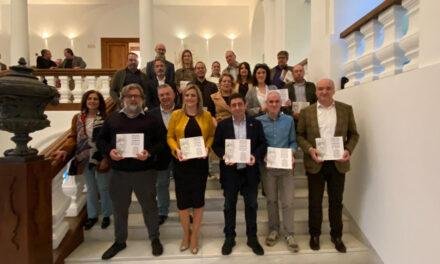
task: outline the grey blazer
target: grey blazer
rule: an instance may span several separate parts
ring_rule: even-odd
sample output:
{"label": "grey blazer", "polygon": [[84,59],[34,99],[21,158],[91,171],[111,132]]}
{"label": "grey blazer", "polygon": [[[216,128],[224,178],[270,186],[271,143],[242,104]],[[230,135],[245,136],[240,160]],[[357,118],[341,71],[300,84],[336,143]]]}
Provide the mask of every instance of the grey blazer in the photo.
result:
{"label": "grey blazer", "polygon": [[[85,62],[81,57],[75,56],[74,55],[72,62],[72,68],[78,67],[83,69],[86,68],[87,64]],[[59,67],[61,68],[65,68],[66,60],[65,58],[62,63],[61,63]]]}
{"label": "grey blazer", "polygon": [[[258,100],[257,93],[258,86],[249,86],[249,89],[245,97],[247,104],[247,113],[251,116],[257,116],[263,114],[261,110],[261,106]],[[277,87],[273,85],[268,85],[268,90],[277,90]]]}

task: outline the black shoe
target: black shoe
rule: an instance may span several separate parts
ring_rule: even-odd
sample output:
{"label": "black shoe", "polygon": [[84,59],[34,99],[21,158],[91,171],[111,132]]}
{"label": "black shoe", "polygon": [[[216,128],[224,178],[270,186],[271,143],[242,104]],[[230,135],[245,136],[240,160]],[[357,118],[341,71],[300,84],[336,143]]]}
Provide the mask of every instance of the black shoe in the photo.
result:
{"label": "black shoe", "polygon": [[163,251],[163,247],[159,239],[160,238],[155,238],[157,239],[153,239],[151,243],[152,249],[152,253],[154,256],[158,256],[162,255]]}
{"label": "black shoe", "polygon": [[126,243],[119,243],[115,242],[107,251],[106,250],[102,256],[102,259],[105,260],[109,259],[115,256],[117,253],[126,248]]}
{"label": "black shoe", "polygon": [[230,255],[234,246],[236,245],[235,239],[232,237],[230,238],[226,238],[222,247],[222,255]]}
{"label": "black shoe", "polygon": [[317,251],[315,250],[320,250],[320,245],[319,236],[312,236],[311,235],[309,244],[311,249]]}
{"label": "black shoe", "polygon": [[85,223],[84,225],[85,229],[85,230],[89,230],[90,229],[97,223],[98,219],[99,218],[88,218]]}
{"label": "black shoe", "polygon": [[264,250],[260,244],[257,238],[252,237],[247,239],[247,244],[252,250],[256,255],[264,255]]}
{"label": "black shoe", "polygon": [[335,249],[341,253],[346,253],[346,247],[341,238],[342,237],[338,237],[334,238],[332,236],[331,240],[334,244],[335,245]]}
{"label": "black shoe", "polygon": [[110,224],[110,217],[104,217],[102,221],[101,226],[102,229],[106,229]]}
{"label": "black shoe", "polygon": [[167,220],[168,216],[166,215],[159,215],[159,225],[161,225]]}

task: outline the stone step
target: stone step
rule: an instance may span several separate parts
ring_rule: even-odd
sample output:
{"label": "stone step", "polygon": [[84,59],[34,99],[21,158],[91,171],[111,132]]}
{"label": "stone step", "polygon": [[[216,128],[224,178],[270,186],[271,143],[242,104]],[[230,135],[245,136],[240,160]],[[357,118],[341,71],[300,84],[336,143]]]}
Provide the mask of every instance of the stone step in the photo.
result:
{"label": "stone step", "polygon": [[[222,211],[224,203],[223,191],[218,189],[214,190],[206,190],[205,195],[205,211]],[[295,199],[294,204],[295,208],[308,208],[308,188],[295,188]],[[132,202],[129,210],[131,214],[132,213],[141,213],[141,208],[133,192],[132,198]],[[177,211],[176,199],[174,190],[170,189],[170,212]],[[258,195],[258,202],[259,208],[264,209],[266,208],[266,200],[260,191]],[[244,203],[241,195],[239,195],[237,206],[237,210],[244,210]],[[326,207],[328,206],[328,199],[327,194],[328,193],[324,192],[323,202],[323,206]]]}
{"label": "stone step", "polygon": [[[234,248],[231,256],[221,256],[221,248],[223,241],[223,237],[213,238],[201,237],[199,241],[200,248],[198,255],[193,255],[187,250],[181,253],[179,249],[181,238],[167,239],[161,239],[164,246],[164,255],[155,258],[151,253],[150,241],[140,240],[128,240],[126,249],[122,251],[111,260],[112,263],[172,263],[201,263],[227,263],[256,263],[280,263],[276,261],[281,258],[286,259],[281,263],[328,263],[318,260],[326,260],[330,259],[336,262],[331,263],[377,263],[369,260],[371,251],[351,234],[344,234],[343,239],[347,247],[347,254],[341,254],[336,251],[328,235],[321,235],[321,250],[317,251],[311,250],[308,245],[309,235],[297,235],[296,239],[300,249],[298,253],[293,254],[287,250],[285,242],[281,239],[275,246],[271,247],[264,245],[264,237],[258,237],[265,251],[265,256],[257,258],[246,244],[246,238],[241,236],[236,238],[237,244]],[[101,256],[111,245],[113,241],[85,241],[71,254],[66,258],[65,263],[102,263]],[[350,261],[355,254],[362,256],[362,261]],[[341,262],[334,260],[339,259],[344,260]],[[296,262],[300,259],[304,260],[301,262]],[[321,254],[323,258],[318,258]],[[262,262],[264,257],[266,261]]]}
{"label": "stone step", "polygon": [[[222,211],[205,211],[202,223],[202,233],[204,237],[223,237],[224,217]],[[128,233],[129,239],[136,240],[146,238],[148,233],[143,220],[142,214],[130,214],[128,222]],[[182,229],[179,222],[177,213],[171,213],[168,219],[160,228],[161,238],[177,238],[182,236]],[[85,240],[90,241],[90,240],[113,241],[113,220],[111,225],[107,230],[102,230],[99,225],[95,225],[92,229],[85,231]],[[295,234],[308,234],[308,209],[296,209],[294,227]],[[257,213],[258,235],[267,235],[269,231],[268,228],[268,216],[266,210],[259,210]],[[246,227],[244,215],[244,211],[238,211],[236,218],[236,231],[238,235],[245,235],[246,231]],[[323,217],[322,232],[325,234],[330,232],[328,218],[327,209],[323,208]],[[343,215],[344,231],[347,232],[350,230],[350,223],[347,217]],[[280,218],[282,218],[281,211]]]}
{"label": "stone step", "polygon": [[[218,174],[213,174],[213,177],[209,177],[207,181],[207,184],[206,189],[209,190],[216,190],[221,189],[221,186],[219,180]],[[295,184],[295,188],[307,188],[307,177],[304,175],[295,175],[294,178]],[[170,192],[175,190],[175,183],[173,179],[171,179],[169,188]],[[261,189],[261,183],[259,188]]]}

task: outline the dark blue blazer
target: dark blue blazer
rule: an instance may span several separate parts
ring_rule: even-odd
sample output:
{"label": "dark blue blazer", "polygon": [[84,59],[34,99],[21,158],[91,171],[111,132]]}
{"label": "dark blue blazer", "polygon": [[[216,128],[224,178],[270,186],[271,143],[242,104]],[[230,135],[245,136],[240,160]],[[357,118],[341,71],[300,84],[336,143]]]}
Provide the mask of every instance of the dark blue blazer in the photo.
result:
{"label": "dark blue blazer", "polygon": [[[246,115],[246,136],[251,142],[251,154],[255,157],[256,161],[253,166],[246,166],[247,174],[247,180],[248,184],[252,184],[258,185],[260,178],[259,168],[258,164],[263,160],[267,150],[267,144],[262,125],[259,121],[252,117]],[[232,118],[231,117],[219,122],[215,132],[214,141],[212,147],[212,149],[220,159],[220,181],[223,187],[231,184],[235,185],[237,183],[237,179],[235,171],[236,169],[236,165],[228,166],[224,163],[223,157],[225,153],[225,139],[235,139],[235,136]]]}

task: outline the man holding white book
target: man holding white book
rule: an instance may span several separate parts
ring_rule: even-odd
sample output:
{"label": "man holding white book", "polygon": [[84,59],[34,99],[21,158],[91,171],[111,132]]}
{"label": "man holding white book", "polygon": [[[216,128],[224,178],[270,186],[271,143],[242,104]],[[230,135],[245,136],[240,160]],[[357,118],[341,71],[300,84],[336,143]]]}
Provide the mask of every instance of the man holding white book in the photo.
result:
{"label": "man holding white book", "polygon": [[260,122],[253,118],[245,114],[246,110],[246,102],[244,96],[238,93],[231,94],[229,105],[231,110],[232,116],[219,122],[215,134],[212,149],[220,159],[220,181],[223,191],[225,199],[224,209],[225,227],[224,226],[225,241],[222,247],[222,255],[229,255],[236,243],[235,240],[236,234],[235,230],[236,224],[236,208],[238,193],[240,192],[244,199],[245,207],[245,212],[247,244],[256,255],[263,255],[264,251],[258,241],[257,234],[257,221],[256,223],[258,205],[257,201],[258,187],[260,181],[258,164],[263,158],[266,153],[266,141],[262,127]]}
{"label": "man holding white book", "polygon": [[317,82],[316,94],[318,101],[301,111],[297,128],[298,141],[299,145],[304,152],[304,164],[308,178],[309,198],[309,232],[311,237],[309,243],[312,250],[320,250],[319,237],[321,233],[322,215],[322,201],[326,181],[329,199],[329,215],[331,240],[339,252],[346,253],[346,247],[342,240],[342,231],[343,227],[342,218],[342,205],[345,177],[345,173],[349,171],[350,165],[350,156],[358,142],[359,136],[356,127],[352,106],[334,100],[335,88],[333,81],[329,79],[323,79]]}
{"label": "man holding white book", "polygon": [[[256,118],[262,123],[268,146],[268,152],[266,158],[266,164],[261,165],[263,187],[266,195],[269,224],[269,233],[265,240],[267,246],[274,246],[277,242],[280,236],[280,222],[278,200],[278,193],[280,193],[280,199],[282,211],[283,225],[284,236],[289,250],[293,252],[298,252],[299,248],[294,238],[294,180],[292,170],[294,166],[294,159],[293,155],[297,148],[295,128],[294,121],[292,117],[281,112],[281,97],[279,93],[274,90],[267,94],[266,101],[267,113]],[[290,157],[286,162],[285,157]],[[284,163],[282,158],[280,157],[284,157]]]}

